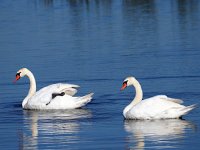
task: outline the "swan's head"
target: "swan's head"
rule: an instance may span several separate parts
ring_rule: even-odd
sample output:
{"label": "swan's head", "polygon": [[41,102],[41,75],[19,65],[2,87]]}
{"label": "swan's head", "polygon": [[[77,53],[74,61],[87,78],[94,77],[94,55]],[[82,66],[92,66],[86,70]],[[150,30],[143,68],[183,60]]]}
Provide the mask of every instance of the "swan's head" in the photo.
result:
{"label": "swan's head", "polygon": [[20,69],[18,72],[17,70],[16,77],[15,81],[19,80],[20,78],[25,76],[27,74],[28,70],[27,68],[24,68]]}
{"label": "swan's head", "polygon": [[121,90],[123,90],[128,86],[132,85],[135,80],[136,80],[135,77],[127,77],[123,82],[123,84],[121,88]]}

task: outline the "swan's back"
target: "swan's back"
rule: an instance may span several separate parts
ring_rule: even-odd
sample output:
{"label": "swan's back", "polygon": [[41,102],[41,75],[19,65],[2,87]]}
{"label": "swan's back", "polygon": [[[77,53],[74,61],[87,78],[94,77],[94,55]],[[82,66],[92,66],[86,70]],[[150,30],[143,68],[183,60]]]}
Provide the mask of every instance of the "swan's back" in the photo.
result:
{"label": "swan's back", "polygon": [[127,112],[125,117],[128,119],[161,119],[174,118],[178,118],[187,113],[194,108],[194,105],[188,106],[188,107],[178,104],[182,102],[180,101],[173,101],[175,100],[167,97],[168,96],[163,95],[161,96],[156,96],[143,100],[139,103],[133,107]]}
{"label": "swan's back", "polygon": [[46,104],[42,106],[41,104],[39,107],[42,107],[38,109],[70,109],[79,108],[85,105],[91,101],[93,93],[90,93],[90,94],[80,97],[73,97],[69,95],[59,96],[55,97],[48,106],[47,104],[46,106]]}
{"label": "swan's back", "polygon": [[[37,92],[30,98],[28,100],[24,108],[27,109],[69,109],[78,108],[91,101],[92,97],[93,94],[88,95],[81,97],[73,97],[73,95],[78,91],[74,88],[80,87],[78,85],[57,83],[59,84],[54,84],[47,86],[43,88]],[[56,96],[54,99],[52,96],[53,93],[62,93],[60,92],[65,92],[65,95],[61,96]]]}

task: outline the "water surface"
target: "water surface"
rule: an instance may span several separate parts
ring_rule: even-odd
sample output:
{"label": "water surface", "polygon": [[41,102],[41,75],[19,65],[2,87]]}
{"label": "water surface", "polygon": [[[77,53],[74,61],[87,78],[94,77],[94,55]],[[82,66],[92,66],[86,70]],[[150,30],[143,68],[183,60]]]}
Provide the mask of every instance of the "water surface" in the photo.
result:
{"label": "water surface", "polygon": [[[119,91],[123,80],[126,76],[135,76],[140,82],[143,88],[144,98],[160,94],[165,94],[171,97],[183,99],[186,105],[199,103],[200,97],[199,91],[200,87],[200,73],[199,69],[200,63],[200,2],[196,0],[168,0],[164,1],[158,0],[95,0],[91,1],[83,0],[23,0],[19,1],[7,0],[2,0],[0,4],[0,73],[1,77],[0,84],[0,128],[1,136],[0,149],[7,149],[133,149],[198,149],[200,136],[199,130],[200,120],[200,112],[198,108],[180,120],[134,121],[124,121],[122,114],[123,109],[130,102],[134,95],[134,91],[131,87],[122,92]],[[21,103],[28,92],[29,80],[23,77],[15,86],[12,82],[16,73],[21,67],[27,67],[34,73],[37,83],[37,89],[58,82],[66,82],[80,85],[78,96],[91,92],[95,93],[93,101],[82,109],[61,111],[32,111],[22,110]]]}

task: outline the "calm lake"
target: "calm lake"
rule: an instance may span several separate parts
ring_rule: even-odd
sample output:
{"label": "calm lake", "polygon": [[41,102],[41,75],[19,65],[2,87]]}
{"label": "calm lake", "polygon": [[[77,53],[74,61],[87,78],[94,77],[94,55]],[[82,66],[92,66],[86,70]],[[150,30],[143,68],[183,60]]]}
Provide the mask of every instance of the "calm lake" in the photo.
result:
{"label": "calm lake", "polygon": [[[121,92],[120,88],[125,77],[134,76],[138,79],[142,86],[145,98],[161,94],[184,100],[184,105],[199,104],[200,96],[200,1],[196,0],[21,0],[17,1],[11,0],[1,0],[0,5],[0,118],[0,149],[67,149],[72,150],[81,149],[85,150],[92,149],[173,149],[200,149],[200,109],[198,108],[183,117],[184,120],[173,119],[169,120],[143,121],[130,121],[124,120],[122,113],[125,106],[129,104],[133,98],[135,93],[133,86]],[[53,111],[28,111],[22,109],[21,104],[29,89],[29,78],[23,78],[15,84],[12,83],[18,70],[23,67],[29,68],[35,76],[38,90],[50,84],[62,82],[77,84],[81,86],[77,94],[81,96],[91,92],[95,93],[92,102],[82,109]]]}

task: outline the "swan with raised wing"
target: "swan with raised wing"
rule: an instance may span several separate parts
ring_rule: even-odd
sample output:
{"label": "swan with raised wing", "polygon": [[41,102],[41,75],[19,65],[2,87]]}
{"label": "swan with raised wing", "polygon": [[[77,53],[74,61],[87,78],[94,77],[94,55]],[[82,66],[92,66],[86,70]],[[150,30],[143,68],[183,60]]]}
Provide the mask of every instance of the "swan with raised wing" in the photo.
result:
{"label": "swan with raised wing", "polygon": [[85,105],[91,101],[93,93],[80,97],[74,97],[74,96],[77,92],[78,85],[70,84],[59,83],[50,85],[43,88],[36,92],[36,82],[34,76],[31,71],[26,68],[22,68],[17,72],[15,81],[19,80],[22,77],[26,76],[29,78],[30,82],[30,87],[28,95],[25,98],[22,103],[23,110],[24,109],[72,109],[79,108]]}
{"label": "swan with raised wing", "polygon": [[127,106],[125,108],[123,111],[123,114],[126,119],[167,119],[180,118],[184,115],[188,113],[195,108],[196,105],[192,105],[188,106],[180,105],[184,102],[183,101],[179,99],[170,98],[165,95],[159,95],[143,100],[142,101],[143,95],[142,89],[140,83],[134,78],[136,77],[127,77],[124,81],[121,90],[124,90],[127,86],[131,86],[131,85],[135,87],[136,94],[135,97],[131,103]]}

